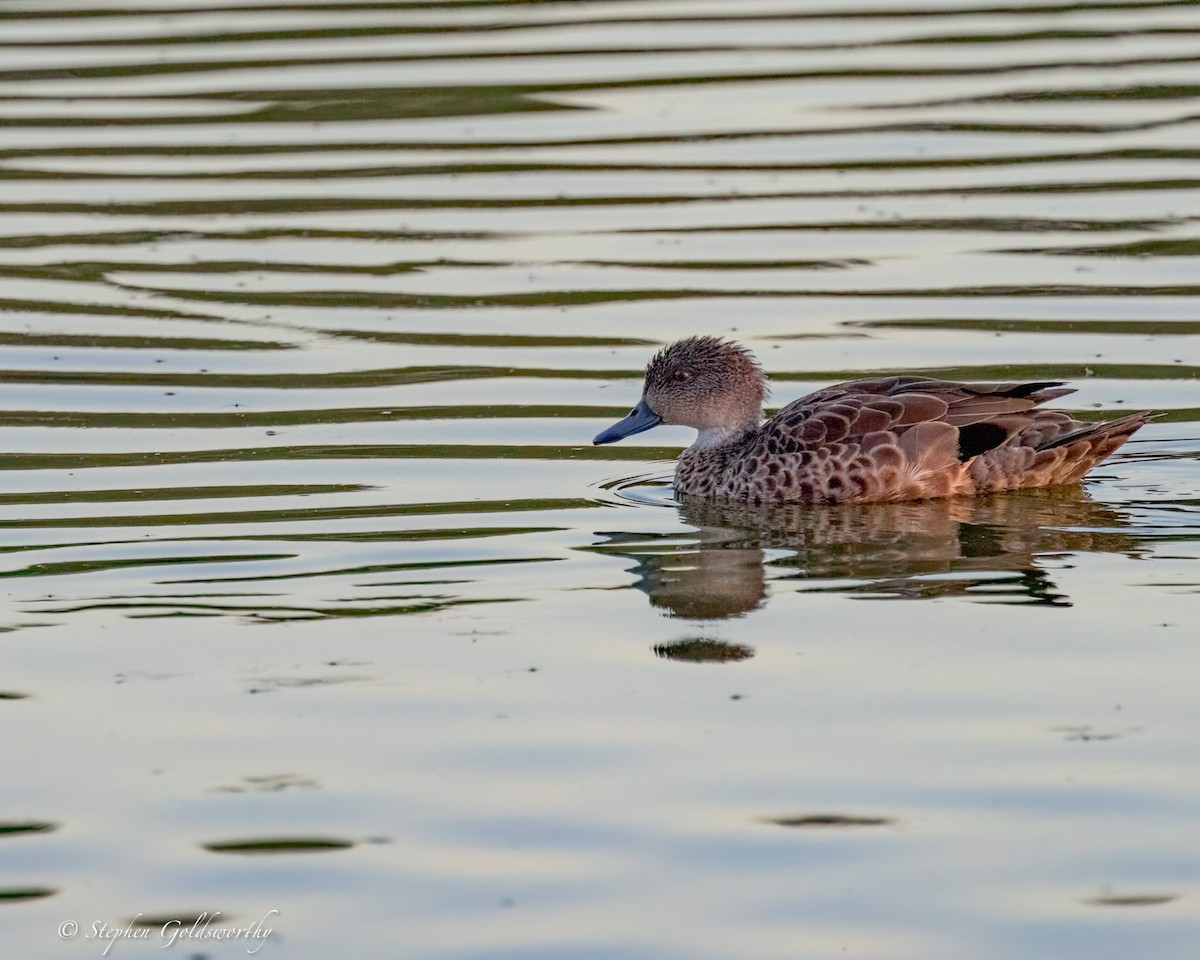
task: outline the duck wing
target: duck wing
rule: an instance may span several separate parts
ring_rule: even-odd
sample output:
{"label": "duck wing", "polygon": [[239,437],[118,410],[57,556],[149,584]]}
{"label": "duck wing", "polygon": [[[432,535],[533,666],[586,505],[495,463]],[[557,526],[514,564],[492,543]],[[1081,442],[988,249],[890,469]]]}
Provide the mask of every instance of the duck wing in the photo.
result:
{"label": "duck wing", "polygon": [[955,461],[963,462],[999,446],[1037,426],[1036,447],[1084,426],[1062,411],[1034,410],[1040,404],[1073,392],[1059,382],[1003,383],[964,383],[913,376],[898,376],[854,381],[819,390],[784,407],[763,426],[764,438],[789,452],[838,444],[853,444],[867,450],[875,446],[894,443],[914,455],[927,443],[944,450],[952,446]]}
{"label": "duck wing", "polygon": [[1073,482],[1116,449],[1151,416],[1136,414],[1107,423],[1093,424],[1076,421],[1066,411],[1039,409],[1037,405],[1073,392],[1058,382],[1004,383],[962,383],[912,376],[899,376],[849,382],[815,392],[788,405],[764,424],[744,459],[746,494],[750,499],[844,501],[885,501],[933,498]]}

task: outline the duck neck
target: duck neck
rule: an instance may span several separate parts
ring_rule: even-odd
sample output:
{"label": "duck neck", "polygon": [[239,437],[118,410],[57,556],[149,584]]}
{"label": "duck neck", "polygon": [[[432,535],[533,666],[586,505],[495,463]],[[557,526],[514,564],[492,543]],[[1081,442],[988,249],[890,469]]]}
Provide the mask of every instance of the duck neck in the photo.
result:
{"label": "duck neck", "polygon": [[694,442],[684,453],[697,453],[715,450],[719,448],[731,445],[745,437],[748,432],[757,429],[757,423],[732,426],[726,426],[705,428],[700,430]]}

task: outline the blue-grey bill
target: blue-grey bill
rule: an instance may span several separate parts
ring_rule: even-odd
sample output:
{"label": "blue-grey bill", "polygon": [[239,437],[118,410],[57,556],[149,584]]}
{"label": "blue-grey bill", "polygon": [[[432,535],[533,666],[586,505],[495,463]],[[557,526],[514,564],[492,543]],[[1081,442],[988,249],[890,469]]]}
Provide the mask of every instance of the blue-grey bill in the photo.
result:
{"label": "blue-grey bill", "polygon": [[626,417],[596,436],[592,442],[596,445],[600,445],[614,442],[635,434],[651,429],[661,423],[661,418],[651,410],[643,398],[632,411]]}

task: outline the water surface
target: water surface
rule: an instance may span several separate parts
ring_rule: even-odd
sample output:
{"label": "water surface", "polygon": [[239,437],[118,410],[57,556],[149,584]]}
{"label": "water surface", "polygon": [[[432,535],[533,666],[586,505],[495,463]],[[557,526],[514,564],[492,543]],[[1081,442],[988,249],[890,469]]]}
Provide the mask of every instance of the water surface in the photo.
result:
{"label": "water surface", "polygon": [[[3,0],[0,19],[0,418],[7,429],[0,490],[5,787],[0,792],[0,887],[6,943],[21,957],[101,956],[113,931],[130,930],[110,955],[158,956],[169,920],[198,931],[169,948],[214,958],[267,957],[590,958],[1191,960],[1200,898],[1196,722],[1200,371],[1200,7],[1177,2],[839,4],[799,0],[261,4],[251,0]],[[771,376],[775,406],[833,380],[885,370],[1075,381],[1069,407],[1096,420],[1148,407],[1164,414],[1081,487],[921,505],[755,508],[674,503],[670,461],[690,432],[672,427],[599,449],[589,439],[636,401],[643,364],[661,344],[691,332],[731,335],[753,347]],[[214,928],[270,927],[266,941],[203,934]]]}

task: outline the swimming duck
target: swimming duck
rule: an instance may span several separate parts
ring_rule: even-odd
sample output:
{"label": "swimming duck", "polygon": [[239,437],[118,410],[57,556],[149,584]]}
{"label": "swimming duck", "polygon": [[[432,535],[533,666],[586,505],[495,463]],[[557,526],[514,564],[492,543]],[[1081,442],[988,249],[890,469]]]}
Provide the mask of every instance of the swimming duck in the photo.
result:
{"label": "swimming duck", "polygon": [[1059,382],[1005,383],[958,383],[908,374],[852,381],[825,388],[788,404],[763,423],[762,409],[768,387],[760,365],[745,347],[713,336],[686,337],[660,351],[647,366],[642,398],[629,415],[594,438],[595,445],[613,442],[663,424],[686,425],[700,431],[696,441],[680,455],[674,476],[678,495],[759,503],[804,502],[845,503],[891,502],[984,494],[1013,489],[1075,483],[1154,416],[1146,411],[1102,423],[1084,423],[1057,409],[1038,409],[1038,405],[1074,392]]}

